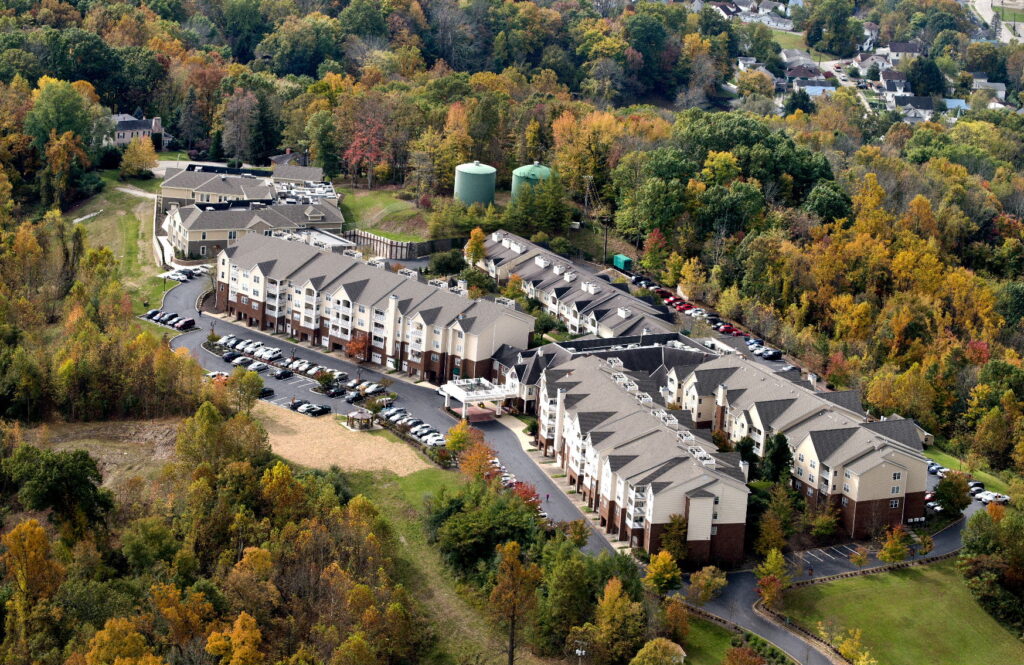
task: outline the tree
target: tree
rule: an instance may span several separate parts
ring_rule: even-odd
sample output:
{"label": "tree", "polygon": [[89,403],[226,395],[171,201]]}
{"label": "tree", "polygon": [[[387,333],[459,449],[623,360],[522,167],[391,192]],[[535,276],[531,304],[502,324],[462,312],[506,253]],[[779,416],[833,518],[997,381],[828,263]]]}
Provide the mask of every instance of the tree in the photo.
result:
{"label": "tree", "polygon": [[689,299],[703,300],[708,282],[706,273],[700,261],[697,257],[690,257],[685,263],[680,273],[678,285],[682,293]]}
{"label": "tree", "polygon": [[788,478],[791,472],[792,462],[792,454],[785,434],[778,433],[768,438],[765,444],[765,452],[762,459],[761,474],[762,479],[773,482],[781,482]]}
{"label": "tree", "polygon": [[130,524],[121,535],[122,551],[129,564],[140,573],[149,569],[160,561],[170,562],[180,547],[173,532],[164,522],[162,518],[154,516],[137,519]]}
{"label": "tree", "polygon": [[805,209],[809,210],[826,222],[831,222],[840,218],[849,218],[852,213],[852,203],[850,198],[840,186],[833,181],[822,181],[813,187],[804,204]]}
{"label": "tree", "polygon": [[863,546],[859,546],[849,555],[849,560],[859,569],[863,568],[869,561],[869,552],[867,548]]}
{"label": "tree", "polygon": [[345,352],[348,357],[355,359],[360,362],[366,360],[369,349],[369,339],[364,335],[353,335],[351,339],[345,344]]}
{"label": "tree", "polygon": [[[916,554],[922,556],[926,556],[934,550],[934,538],[930,535],[926,534],[919,537],[919,542],[916,550]],[[997,504],[988,504],[991,505],[999,505]]]}
{"label": "tree", "polygon": [[41,155],[53,134],[59,136],[69,132],[83,141],[92,135],[92,122],[87,101],[69,82],[45,78],[40,83],[40,87],[35,93],[31,108],[25,116],[25,133],[32,138],[32,144]]}
{"label": "tree", "polygon": [[774,83],[764,72],[755,70],[746,70],[738,73],[737,78],[737,88],[742,97],[758,96],[769,97],[774,94]]}
{"label": "tree", "polygon": [[107,620],[103,628],[95,633],[89,643],[89,650],[85,655],[85,665],[126,665],[130,663],[137,664],[139,659],[147,655],[153,655],[144,636],[131,621],[125,618],[112,618]]}
{"label": "tree", "polygon": [[801,89],[794,92],[788,97],[784,106],[784,112],[787,116],[792,114],[799,110],[806,114],[810,114],[816,112],[816,107],[809,95],[806,91]]}
{"label": "tree", "polygon": [[430,256],[427,269],[430,274],[447,276],[458,274],[468,267],[464,258],[464,252],[457,249],[453,249],[448,251],[435,253]]}
{"label": "tree", "polygon": [[518,636],[524,624],[528,622],[536,607],[536,588],[541,579],[542,573],[540,567],[532,563],[524,563],[521,559],[519,542],[511,541],[497,547],[499,560],[496,581],[489,598],[489,606],[491,613],[508,629],[507,656],[507,665],[514,665]]}
{"label": "tree", "polygon": [[51,510],[54,521],[63,527],[68,535],[83,533],[89,525],[101,522],[114,505],[110,491],[101,487],[102,477],[95,460],[85,450],[61,451],[47,451],[23,444],[17,448],[12,456],[3,461],[3,470],[14,485],[18,487],[18,497],[23,506],[30,510]]}
{"label": "tree", "polygon": [[723,590],[727,584],[726,573],[714,566],[706,566],[690,575],[690,584],[686,595],[693,604],[702,605],[710,600]]}
{"label": "tree", "polygon": [[147,137],[136,137],[130,142],[122,157],[120,171],[121,177],[138,177],[148,172],[158,164],[157,155],[151,139]]}
{"label": "tree", "polygon": [[772,551],[778,551],[785,547],[787,543],[785,534],[783,524],[779,516],[772,509],[765,512],[760,521],[758,538],[755,545],[755,551],[763,555],[767,555]]}
{"label": "tree", "polygon": [[205,463],[218,470],[232,461],[249,461],[255,465],[261,465],[270,459],[270,448],[267,432],[258,421],[241,412],[226,420],[211,402],[204,402],[192,417],[186,419],[179,428],[176,443],[176,451],[180,462],[190,469]]}
{"label": "tree", "polygon": [[644,247],[644,252],[640,262],[643,269],[652,274],[660,273],[665,267],[666,260],[669,254],[669,248],[665,236],[660,229],[655,228],[646,236]]}
{"label": "tree", "polygon": [[750,647],[742,646],[744,647],[732,647],[727,651],[722,665],[765,665],[766,660]]}
{"label": "tree", "polygon": [[0,557],[6,573],[6,578],[12,585],[12,595],[8,611],[13,615],[16,652],[25,656],[24,662],[29,662],[28,655],[29,636],[28,632],[29,616],[34,606],[51,597],[60,585],[64,576],[64,567],[51,556],[51,546],[46,533],[38,521],[32,519],[20,523],[0,539],[6,550]]}
{"label": "tree", "polygon": [[910,551],[909,546],[910,540],[909,536],[900,524],[887,530],[886,539],[876,557],[881,561],[888,564],[893,564],[901,562],[908,558]]}
{"label": "tree", "polygon": [[778,609],[782,602],[783,596],[785,590],[783,581],[773,575],[768,575],[758,579],[756,587],[756,591],[761,598],[765,605],[773,609]]}
{"label": "tree", "polygon": [[459,470],[467,479],[474,480],[482,479],[493,470],[490,460],[494,458],[495,454],[494,450],[481,440],[470,444],[459,455]]}
{"label": "tree", "polygon": [[608,663],[624,663],[633,654],[635,654],[643,642],[646,627],[643,607],[641,603],[634,601],[624,592],[621,580],[613,576],[607,583],[595,611],[595,624],[599,651]]}
{"label": "tree", "polygon": [[250,371],[243,367],[236,367],[226,381],[226,386],[233,399],[235,411],[249,413],[256,402],[264,385],[263,380],[258,373]]}
{"label": "tree", "polygon": [[923,57],[918,57],[911,62],[907,74],[907,80],[914,94],[920,96],[942,95],[945,88],[945,78],[933,59]]}
{"label": "tree", "polygon": [[91,163],[83,146],[81,137],[69,131],[58,136],[52,129],[51,134],[44,151],[46,165],[39,173],[42,186],[43,200],[62,208],[68,199],[76,180],[72,178],[78,172],[89,167]]}
{"label": "tree", "polygon": [[265,657],[261,651],[262,634],[256,621],[252,616],[243,611],[238,615],[230,630],[212,632],[207,639],[206,650],[209,654],[220,658],[221,665],[262,665],[265,661]]}
{"label": "tree", "polygon": [[446,447],[453,453],[458,454],[477,443],[484,443],[483,431],[470,426],[467,420],[462,419],[448,430],[445,437]]}
{"label": "tree", "polygon": [[972,501],[969,491],[967,474],[957,472],[951,472],[939,481],[935,489],[935,499],[948,514],[959,515]]}
{"label": "tree", "polygon": [[764,561],[755,568],[754,573],[758,580],[757,590],[762,599],[769,607],[776,608],[781,603],[785,590],[791,586],[792,582],[787,563],[780,550],[773,549],[768,552]]}
{"label": "tree", "polygon": [[684,661],[685,653],[680,645],[667,639],[659,637],[649,641],[643,646],[629,662],[629,665],[679,665]]}
{"label": "tree", "polygon": [[259,101],[253,92],[237,87],[232,94],[225,100],[222,116],[223,129],[222,136],[223,149],[233,156],[235,160],[247,160],[251,158],[251,151],[253,136],[258,118]]}
{"label": "tree", "polygon": [[677,643],[685,643],[690,628],[689,621],[689,612],[681,594],[664,597],[661,605],[660,632]]}
{"label": "tree", "polygon": [[669,521],[662,532],[660,543],[661,549],[670,553],[674,558],[677,564],[682,565],[687,555],[687,522],[685,516],[676,514],[669,516]]}
{"label": "tree", "polygon": [[324,171],[325,176],[330,177],[337,175],[340,170],[340,144],[332,113],[325,109],[321,109],[308,118],[305,127],[305,132],[309,142],[310,155],[314,165],[321,167]]}
{"label": "tree", "polygon": [[467,261],[470,266],[474,266],[484,259],[486,255],[485,245],[486,235],[480,227],[476,227],[471,231],[470,236],[465,247],[465,256]]}
{"label": "tree", "polygon": [[644,581],[647,586],[660,594],[664,594],[669,590],[677,587],[682,580],[682,574],[674,557],[671,553],[663,549],[651,558]]}

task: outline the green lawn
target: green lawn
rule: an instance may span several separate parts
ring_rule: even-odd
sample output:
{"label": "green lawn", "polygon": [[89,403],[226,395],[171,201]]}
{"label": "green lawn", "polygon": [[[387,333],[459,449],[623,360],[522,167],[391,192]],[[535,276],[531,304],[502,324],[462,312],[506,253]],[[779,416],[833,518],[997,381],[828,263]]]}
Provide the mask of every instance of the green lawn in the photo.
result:
{"label": "green lawn", "polygon": [[987,665],[1024,662],[1024,647],[1016,637],[987,614],[974,600],[957,572],[953,560],[931,565],[904,569],[890,573],[869,575],[823,584],[813,585],[790,591],[786,599],[786,611],[795,621],[815,632],[817,622],[830,619],[839,627],[863,629],[863,642],[880,664],[891,665]]}
{"label": "green lawn", "polygon": [[721,665],[726,652],[731,646],[730,641],[734,633],[718,625],[692,615],[690,621],[690,629],[684,644],[687,665]]}
{"label": "green lawn", "polygon": [[[944,466],[953,470],[965,470],[961,460],[945,452],[934,446],[933,446],[924,451],[925,456]],[[985,483],[986,489],[1005,494],[1009,492],[1009,488],[1006,482],[994,475],[988,472],[979,470],[974,470],[971,474],[973,478]]]}
{"label": "green lawn", "polygon": [[356,228],[362,229],[394,240],[414,242],[425,240],[425,226],[423,225],[421,211],[417,209],[412,201],[407,201],[397,198],[393,190],[381,190],[369,191],[342,187],[337,189],[342,198],[339,205],[347,221]]}
{"label": "green lawn", "polygon": [[835,56],[809,48],[806,44],[803,34],[772,29],[772,31],[775,41],[784,49],[798,49],[809,53],[810,56],[817,61],[824,60],[835,60]]}
{"label": "green lawn", "polygon": [[993,3],[992,9],[1000,15],[1001,20],[1004,22],[1024,22],[1024,11],[1016,9],[1000,6]]}

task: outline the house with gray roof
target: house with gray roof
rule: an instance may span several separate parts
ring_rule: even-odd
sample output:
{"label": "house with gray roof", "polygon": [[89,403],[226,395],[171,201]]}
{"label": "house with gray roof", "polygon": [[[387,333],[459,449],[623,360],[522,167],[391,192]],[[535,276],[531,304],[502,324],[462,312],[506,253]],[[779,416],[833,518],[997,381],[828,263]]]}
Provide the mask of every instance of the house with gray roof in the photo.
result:
{"label": "house with gray roof", "polygon": [[149,138],[154,141],[154,145],[158,151],[162,145],[163,129],[160,117],[147,118],[139,119],[130,114],[112,114],[111,119],[113,130],[109,141],[119,148],[126,147],[134,138]]}
{"label": "house with gray roof", "polygon": [[534,326],[534,318],[512,306],[485,299],[472,299],[441,286],[422,282],[415,271],[396,273],[347,255],[260,234],[247,234],[217,255],[215,309],[258,329],[284,333],[329,351],[343,350],[351,356],[439,384],[454,378],[490,378],[493,365],[492,356],[503,346],[526,348]]}
{"label": "house with gray roof", "polygon": [[495,231],[486,237],[484,259],[477,265],[502,284],[513,274],[521,278],[527,295],[541,302],[549,313],[563,321],[572,334],[589,334],[606,338],[677,331],[678,326],[664,309],[632,295],[626,285],[612,283],[608,275],[592,272],[519,236],[503,231]]}
{"label": "house with gray roof", "polygon": [[346,219],[336,205],[327,201],[308,204],[294,204],[282,203],[270,205],[255,202],[235,204],[231,203],[219,205],[192,205],[172,208],[166,218],[164,226],[168,239],[177,255],[185,258],[202,257],[213,257],[223,249],[229,247],[250,234],[267,236],[284,234],[309,229],[338,232],[342,230]]}
{"label": "house with gray roof", "polygon": [[541,373],[539,418],[544,427],[552,426],[552,455],[565,472],[565,482],[578,492],[598,514],[598,525],[616,539],[655,554],[661,547],[661,535],[675,514],[687,519],[688,558],[697,564],[712,562],[734,566],[742,560],[747,506],[747,466],[736,453],[721,453],[712,442],[696,435],[643,388],[648,372],[628,370],[618,356],[579,355]]}

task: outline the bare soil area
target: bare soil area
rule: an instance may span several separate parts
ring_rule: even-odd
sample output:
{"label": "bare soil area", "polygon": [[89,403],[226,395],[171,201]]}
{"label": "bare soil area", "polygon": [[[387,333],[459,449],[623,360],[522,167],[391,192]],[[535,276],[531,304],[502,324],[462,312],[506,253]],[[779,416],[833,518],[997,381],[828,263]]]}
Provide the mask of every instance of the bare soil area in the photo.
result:
{"label": "bare soil area", "polygon": [[275,453],[295,463],[313,468],[324,469],[336,466],[345,471],[390,471],[399,476],[405,476],[432,466],[408,445],[366,433],[350,431],[336,421],[334,415],[314,418],[261,402],[254,410],[268,432],[272,448]]}

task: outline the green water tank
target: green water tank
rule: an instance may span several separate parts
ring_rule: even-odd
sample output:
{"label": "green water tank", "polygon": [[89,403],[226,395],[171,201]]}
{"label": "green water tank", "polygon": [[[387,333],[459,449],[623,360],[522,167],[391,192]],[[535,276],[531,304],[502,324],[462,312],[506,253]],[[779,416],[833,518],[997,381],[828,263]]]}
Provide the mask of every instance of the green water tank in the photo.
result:
{"label": "green water tank", "polygon": [[511,198],[514,202],[522,190],[522,186],[532,186],[551,177],[551,169],[537,162],[532,164],[520,166],[513,171],[512,178]]}
{"label": "green water tank", "polygon": [[478,203],[487,206],[493,202],[494,198],[496,179],[496,168],[477,161],[461,164],[456,167],[454,185],[454,197],[467,205]]}

